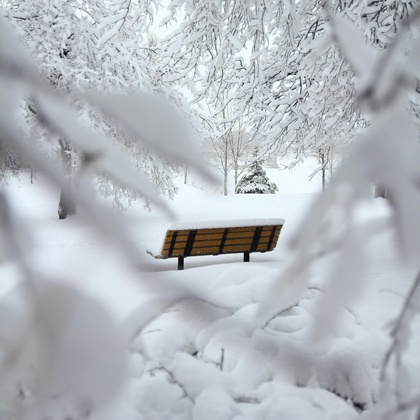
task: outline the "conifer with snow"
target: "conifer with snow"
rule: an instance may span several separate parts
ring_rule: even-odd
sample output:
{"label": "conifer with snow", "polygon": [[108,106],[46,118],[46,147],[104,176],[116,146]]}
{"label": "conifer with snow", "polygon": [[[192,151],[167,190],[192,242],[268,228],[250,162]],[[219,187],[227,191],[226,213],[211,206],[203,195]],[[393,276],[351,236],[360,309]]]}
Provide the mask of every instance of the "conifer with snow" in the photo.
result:
{"label": "conifer with snow", "polygon": [[262,160],[257,156],[257,152],[254,152],[254,156],[252,160],[248,169],[244,173],[240,179],[236,187],[235,192],[239,194],[271,194],[276,193],[278,189],[275,183],[271,182],[267,176],[265,171],[262,167]]}

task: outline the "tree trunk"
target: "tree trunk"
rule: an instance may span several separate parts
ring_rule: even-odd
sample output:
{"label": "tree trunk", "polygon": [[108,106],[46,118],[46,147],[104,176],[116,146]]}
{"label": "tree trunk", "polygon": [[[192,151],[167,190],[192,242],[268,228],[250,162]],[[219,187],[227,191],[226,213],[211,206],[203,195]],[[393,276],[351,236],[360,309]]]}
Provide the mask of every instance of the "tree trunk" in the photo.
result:
{"label": "tree trunk", "polygon": [[322,180],[322,190],[324,193],[326,186],[326,169],[325,156],[324,152],[321,152],[321,160],[322,168],[321,172]]}
{"label": "tree trunk", "polygon": [[227,181],[228,175],[227,171],[224,171],[224,175],[223,190],[225,196],[227,196],[228,193],[227,188]]}
{"label": "tree trunk", "polygon": [[224,159],[224,195],[227,196],[227,187],[228,169],[228,147],[227,142],[225,142]]}
{"label": "tree trunk", "polygon": [[375,186],[375,190],[374,197],[377,198],[388,198],[387,191],[386,187],[380,184],[376,184]]}
{"label": "tree trunk", "polygon": [[[75,204],[71,198],[61,189],[60,195],[60,199],[58,207],[58,211],[59,219],[65,219],[69,216],[76,214],[76,208]],[[60,151],[62,164],[63,174],[66,178],[70,179],[72,167],[71,166],[71,149],[70,145],[66,142],[60,139],[59,141],[60,147]]]}

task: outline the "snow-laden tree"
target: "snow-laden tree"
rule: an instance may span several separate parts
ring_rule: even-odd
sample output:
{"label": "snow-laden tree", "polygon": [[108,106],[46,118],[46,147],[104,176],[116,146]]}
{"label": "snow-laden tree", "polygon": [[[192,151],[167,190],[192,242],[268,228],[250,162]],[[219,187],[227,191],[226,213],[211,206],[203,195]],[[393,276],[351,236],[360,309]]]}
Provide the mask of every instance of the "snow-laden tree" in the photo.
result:
{"label": "snow-laden tree", "polygon": [[207,136],[204,140],[201,147],[205,152],[208,157],[209,162],[223,175],[223,194],[228,195],[228,179],[230,174],[233,173],[234,186],[236,187],[239,176],[242,172],[240,168],[241,165],[246,166],[250,152],[252,148],[252,140],[249,135],[245,130],[245,125],[242,120],[238,120],[227,129],[220,132],[216,131],[212,135],[208,132]]}
{"label": "snow-laden tree", "polygon": [[253,158],[244,172],[240,178],[235,188],[235,192],[239,194],[271,194],[276,193],[278,189],[275,183],[271,182],[262,166],[263,161],[258,155],[258,151],[254,149]]}
{"label": "snow-laden tree", "polygon": [[[289,70],[280,77],[269,78],[270,88],[273,94],[268,107],[271,111],[262,121],[261,131],[267,136],[266,148],[295,156],[296,161],[307,156],[315,156],[320,160],[315,172],[321,172],[324,186],[326,182],[326,171],[331,171],[346,146],[358,138],[361,131],[366,124],[366,118],[358,105],[355,83],[357,76],[353,68],[337,45],[331,42],[331,33],[325,11],[320,2],[306,1],[297,3],[295,15],[300,25],[293,39],[293,45],[284,51],[281,47],[272,49],[270,57],[270,68],[281,67]],[[344,21],[355,21],[354,14],[361,9],[361,4],[351,3],[349,17],[345,11],[337,11],[343,15]],[[335,3],[331,7],[341,10],[347,6]]]}
{"label": "snow-laden tree", "polygon": [[[162,22],[175,25],[176,20],[184,20],[183,24],[168,35],[161,45],[164,58],[162,62],[167,72],[162,78],[163,83],[177,80],[190,89],[197,105],[202,104],[201,118],[210,120],[214,132],[229,129],[233,122],[245,116],[248,128],[261,144],[261,150],[279,153],[292,153],[298,158],[314,154],[322,157],[318,170],[324,172],[326,167],[333,168],[333,163],[346,145],[359,138],[360,133],[369,122],[370,114],[363,112],[358,103],[357,90],[361,82],[358,72],[346,59],[338,45],[332,43],[327,9],[319,2],[311,0],[297,3],[285,1],[253,2],[210,1],[204,3],[172,1],[168,5],[169,14]],[[374,44],[374,51],[384,47],[397,31],[398,24],[413,8],[414,2],[385,4],[334,1],[327,7],[346,24],[353,22],[361,29],[361,42]]]}
{"label": "snow-laden tree", "polygon": [[[62,282],[56,272],[45,270],[37,265],[36,251],[31,240],[34,226],[26,225],[25,217],[14,212],[6,193],[1,189],[0,194],[0,257],[1,271],[7,266],[17,270],[16,284],[11,285],[7,297],[2,293],[0,305],[0,418],[27,420],[37,418],[89,418],[106,406],[122,388],[125,382],[130,341],[143,321],[137,322],[134,328],[119,324],[105,306],[72,285],[81,280],[86,288],[90,277],[98,275],[97,266],[89,275],[91,260],[85,255],[63,276],[77,281]],[[100,172],[153,203],[169,216],[173,215],[167,204],[143,174],[133,168],[131,156],[103,135],[100,125],[92,127],[91,119],[81,117],[77,106],[70,105],[88,102],[91,107],[112,115],[112,124],[126,132],[127,140],[158,153],[170,161],[177,160],[194,168],[210,181],[214,178],[196,152],[191,141],[191,129],[173,106],[160,96],[143,93],[128,95],[91,94],[62,91],[42,77],[35,61],[19,42],[9,24],[0,15],[0,129],[2,142],[17,151],[29,165],[37,168],[55,188],[61,189],[67,198],[80,208],[81,220],[102,235],[106,235],[136,274],[138,285],[144,281],[140,273],[146,265],[143,252],[139,252],[130,235],[130,227],[99,201],[92,184],[93,173]],[[62,173],[58,164],[38,149],[30,131],[25,133],[21,128],[23,119],[18,117],[21,103],[30,97],[33,102],[40,127],[50,135],[67,141],[82,157],[73,187]],[[178,300],[185,292],[176,288],[181,295],[167,296],[166,306]],[[152,318],[160,312],[160,303],[147,314]],[[157,124],[161,119],[165,120],[165,126]],[[145,289],[151,285],[144,282]]]}
{"label": "snow-laden tree", "polygon": [[4,184],[10,176],[14,175],[18,175],[21,166],[19,160],[18,162],[18,157],[13,149],[10,144],[0,139],[0,185]]}
{"label": "snow-laden tree", "polygon": [[[21,38],[29,48],[36,59],[44,77],[48,80],[59,90],[66,92],[104,92],[117,94],[145,91],[156,92],[187,108],[180,95],[160,84],[153,47],[148,40],[146,30],[151,17],[150,4],[132,10],[127,3],[124,7],[101,1],[93,2],[80,0],[64,1],[51,1],[37,0],[29,3],[15,0],[8,3],[3,12],[19,31]],[[128,139],[127,133],[123,129],[112,122],[112,118],[101,113],[81,99],[71,103],[77,111],[79,118],[89,125],[105,134],[122,149],[129,149],[133,164],[141,171],[145,173],[161,193],[172,197],[175,192],[172,176],[177,164],[163,159],[146,148]],[[64,171],[70,178],[79,165],[80,159],[74,158],[76,150],[72,149],[66,139],[54,139],[41,127],[38,131],[38,141],[51,144],[52,154],[59,146],[63,160]],[[114,197],[114,204],[118,207],[124,207],[123,199],[135,199],[137,195],[99,173],[97,179],[98,188],[104,195]],[[28,106],[32,112],[27,123],[34,127],[38,118],[36,107],[29,99]],[[145,25],[143,32],[139,32],[136,25],[140,23]],[[63,211],[63,217],[73,210],[70,208]]]}
{"label": "snow-laden tree", "polygon": [[240,167],[242,166],[246,167],[248,163],[251,149],[253,144],[252,140],[249,134],[245,130],[245,124],[243,124],[239,129],[232,132],[231,137],[230,148],[230,152],[234,174],[234,182],[235,188],[237,184],[242,171]]}
{"label": "snow-laden tree", "polygon": [[[228,1],[190,2],[171,1],[168,7],[169,15],[162,22],[172,24],[178,19],[183,19],[184,23],[164,39],[161,44],[163,60],[162,65],[168,70],[163,76],[163,83],[178,81],[183,84],[192,92],[193,102],[200,106],[202,119],[210,121],[214,131],[224,132],[232,130],[236,121],[245,120],[249,131],[255,132],[270,110],[269,103],[272,96],[270,79],[280,77],[277,73],[286,74],[290,71],[281,65],[269,69],[268,61],[271,49],[277,42],[281,43],[280,49],[287,44],[293,25],[293,5],[289,5],[289,10],[282,11],[282,3],[277,1],[235,2]],[[262,137],[266,133],[258,132]]]}

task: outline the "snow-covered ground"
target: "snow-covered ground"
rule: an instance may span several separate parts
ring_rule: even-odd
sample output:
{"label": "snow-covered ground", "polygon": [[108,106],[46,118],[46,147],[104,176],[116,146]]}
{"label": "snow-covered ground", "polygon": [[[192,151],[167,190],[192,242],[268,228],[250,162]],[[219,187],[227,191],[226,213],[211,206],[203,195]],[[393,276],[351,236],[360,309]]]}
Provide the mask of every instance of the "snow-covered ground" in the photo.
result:
{"label": "snow-covered ground", "polygon": [[[129,264],[111,238],[96,233],[80,215],[60,222],[57,216],[58,193],[39,177],[32,186],[27,175],[11,180],[5,190],[10,198],[13,211],[27,223],[20,228],[29,235],[27,255],[38,276],[37,280],[75,288],[88,296],[88,302],[98,302],[107,308],[116,327],[129,341],[130,352],[128,378],[119,394],[102,409],[94,409],[89,418],[100,420],[177,419],[342,419],[364,417],[381,418],[371,412],[380,397],[379,375],[384,355],[389,345],[389,323],[398,313],[415,275],[415,270],[402,264],[394,247],[393,232],[386,229],[368,242],[365,251],[369,263],[367,280],[360,297],[337,309],[332,329],[323,341],[313,341],[315,319],[320,312],[319,303],[326,286],[325,280],[332,257],[321,258],[313,268],[309,287],[297,304],[262,323],[256,316],[258,306],[272,281],[278,279],[290,256],[288,244],[320,190],[320,179],[305,180],[312,169],[306,165],[292,172],[267,169],[267,175],[278,185],[279,193],[274,195],[222,195],[189,180],[190,185],[179,183],[180,189],[172,204],[178,222],[207,220],[281,218],[286,219],[277,248],[271,253],[251,255],[251,262],[244,264],[242,255],[214,256],[186,258],[184,271],[176,271],[176,260],[155,260],[145,252],[161,241],[166,229],[175,220],[168,220],[158,209],[148,213],[138,202],[120,218],[137,249],[142,270]],[[413,326],[413,336],[403,362],[417,389],[420,385],[420,323],[418,317]],[[21,275],[13,262],[2,262],[0,258],[0,291],[4,302],[8,302]],[[378,199],[365,203],[359,210],[364,221],[390,218],[386,201]],[[58,398],[44,397],[49,402],[43,407],[45,418],[63,418],[64,413],[86,418]],[[79,337],[81,347],[92,332],[87,326],[86,334]],[[100,359],[104,348],[93,346],[96,356]],[[195,299],[186,299],[181,290],[189,290]],[[0,410],[7,406],[0,396]],[[21,380],[10,373],[10,380]],[[110,349],[110,361],[116,359]],[[98,392],[88,390],[95,398]]]}

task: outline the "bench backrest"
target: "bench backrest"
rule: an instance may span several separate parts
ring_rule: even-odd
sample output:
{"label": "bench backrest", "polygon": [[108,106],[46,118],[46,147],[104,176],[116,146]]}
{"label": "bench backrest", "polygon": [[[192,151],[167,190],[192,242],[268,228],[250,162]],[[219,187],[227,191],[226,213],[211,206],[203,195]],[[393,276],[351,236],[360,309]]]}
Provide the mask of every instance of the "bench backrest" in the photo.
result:
{"label": "bench backrest", "polygon": [[234,253],[242,253],[265,252],[272,251],[275,247],[282,227],[279,223],[278,225],[268,225],[237,227],[170,230],[167,231],[160,258],[183,257],[206,255],[214,255]]}

